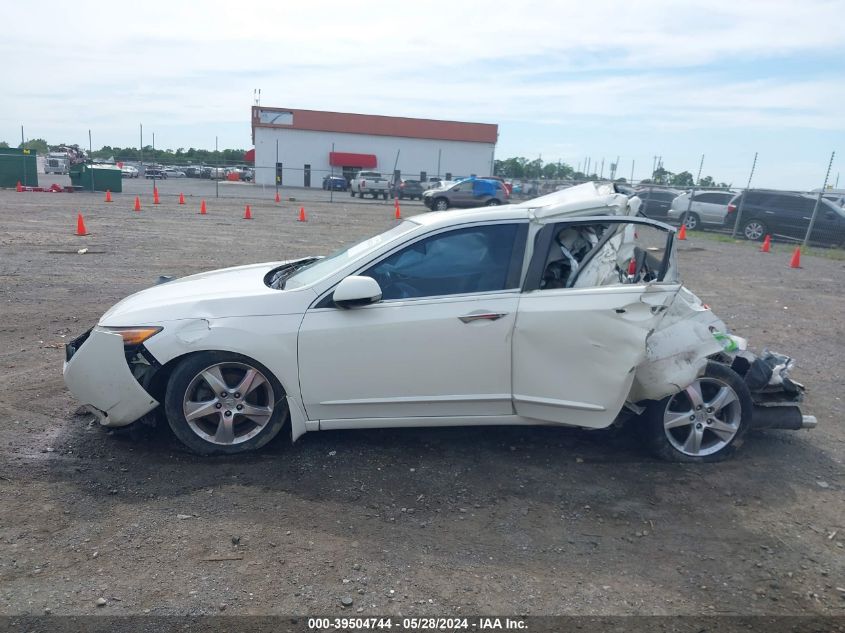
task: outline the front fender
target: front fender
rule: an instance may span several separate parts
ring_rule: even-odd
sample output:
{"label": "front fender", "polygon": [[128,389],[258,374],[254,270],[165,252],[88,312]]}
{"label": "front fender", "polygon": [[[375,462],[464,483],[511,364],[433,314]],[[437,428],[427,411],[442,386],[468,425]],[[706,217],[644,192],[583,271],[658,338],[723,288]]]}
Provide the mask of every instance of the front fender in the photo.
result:
{"label": "front fender", "polygon": [[144,345],[159,363],[163,364],[187,354],[205,351],[226,351],[245,355],[264,365],[278,379],[286,393],[291,417],[293,440],[305,432],[305,415],[301,404],[301,395],[299,386],[297,340],[299,328],[304,318],[302,314],[214,318],[208,317],[165,322],[161,333],[149,339]]}

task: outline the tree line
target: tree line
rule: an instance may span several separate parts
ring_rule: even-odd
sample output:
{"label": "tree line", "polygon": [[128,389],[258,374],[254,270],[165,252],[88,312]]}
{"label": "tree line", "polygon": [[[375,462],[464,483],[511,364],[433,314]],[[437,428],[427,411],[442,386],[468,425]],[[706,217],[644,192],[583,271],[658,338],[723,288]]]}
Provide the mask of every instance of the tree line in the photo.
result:
{"label": "tree line", "polygon": [[[627,179],[623,177],[616,177],[617,167],[615,163],[609,163],[607,175],[592,170],[588,173],[581,171],[562,161],[550,162],[545,162],[540,158],[530,160],[524,157],[513,157],[507,159],[494,161],[495,175],[511,179],[538,180],[542,179],[553,180],[587,180],[612,179],[616,182],[626,183]],[[651,178],[644,179],[638,182],[645,184],[654,184],[667,186],[684,187],[700,186],[705,187],[730,187],[730,183],[718,182],[711,176],[702,177],[697,185],[692,174],[688,171],[672,172],[660,166],[653,173]]]}
{"label": "tree line", "polygon": [[[97,160],[138,161],[142,159],[147,162],[183,164],[188,163],[243,163],[245,149],[223,149],[218,151],[192,148],[164,149],[155,149],[150,145],[144,146],[142,150],[134,147],[106,146],[92,152],[86,152],[92,158]],[[18,145],[18,149],[27,149],[34,150],[40,155],[45,155],[53,151],[60,151],[64,148],[69,147],[79,150],[79,146],[75,144],[62,144],[56,145],[48,144],[46,140],[38,138],[29,140]],[[9,143],[0,140],[0,148],[10,148]]]}

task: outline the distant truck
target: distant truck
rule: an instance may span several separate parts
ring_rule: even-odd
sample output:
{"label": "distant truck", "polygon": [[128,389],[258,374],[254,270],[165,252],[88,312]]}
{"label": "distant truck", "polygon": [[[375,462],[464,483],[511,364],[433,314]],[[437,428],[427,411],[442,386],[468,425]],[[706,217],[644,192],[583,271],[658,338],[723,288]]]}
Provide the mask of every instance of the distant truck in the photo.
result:
{"label": "distant truck", "polygon": [[351,196],[354,198],[357,192],[363,199],[365,195],[372,195],[374,199],[381,196],[386,200],[389,194],[389,182],[381,173],[372,171],[360,171],[352,179],[350,183],[350,188]]}
{"label": "distant truck", "polygon": [[69,173],[70,162],[66,154],[57,155],[52,153],[50,153],[46,159],[44,168],[45,174],[59,174],[64,175]]}

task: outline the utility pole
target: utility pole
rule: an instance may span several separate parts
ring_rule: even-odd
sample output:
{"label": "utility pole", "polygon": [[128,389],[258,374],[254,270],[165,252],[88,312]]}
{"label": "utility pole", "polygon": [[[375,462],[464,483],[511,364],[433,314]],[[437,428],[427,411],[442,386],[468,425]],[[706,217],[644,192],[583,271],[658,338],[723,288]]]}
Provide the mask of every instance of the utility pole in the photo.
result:
{"label": "utility pole", "polygon": [[219,194],[220,160],[219,156],[217,155],[218,151],[218,138],[219,137],[215,136],[215,156],[217,160],[217,167],[215,170],[215,184],[216,198],[219,198]]}
{"label": "utility pole", "polygon": [[89,160],[91,164],[89,165],[91,176],[91,191],[94,192],[95,188],[94,178],[93,159],[93,155],[92,134],[90,129],[88,130],[89,140]]}
{"label": "utility pole", "polygon": [[140,128],[140,148],[139,150],[140,164],[143,169],[143,123],[139,124]]}
{"label": "utility pole", "polygon": [[756,166],[758,156],[758,152],[755,152],[754,158],[746,187],[740,199],[740,204],[737,213],[737,218],[732,233],[732,237],[736,237],[737,230],[740,225],[742,213],[747,192],[750,187],[750,185]]}
{"label": "utility pole", "polygon": [[[683,222],[686,223],[688,218],[690,217],[691,206],[694,198],[696,184],[700,182],[702,167],[703,169],[704,154],[702,154],[698,171],[697,178],[694,180],[693,185],[689,193],[688,206]],[[697,221],[693,226],[689,227],[690,229],[697,228]]]}
{"label": "utility pole", "polygon": [[636,160],[632,159],[631,174],[630,180],[630,184],[633,185],[634,181],[634,175],[635,161]]}
{"label": "utility pole", "polygon": [[599,178],[599,180],[603,179],[603,172],[605,159],[603,158],[602,157],[601,164]]}
{"label": "utility pole", "polygon": [[24,131],[24,127],[25,126],[21,125],[21,146],[23,147],[25,143]]}
{"label": "utility pole", "polygon": [[826,189],[835,154],[834,150],[831,155],[823,185],[818,194],[810,222],[803,244],[805,248],[807,247],[813,230],[823,195]]}

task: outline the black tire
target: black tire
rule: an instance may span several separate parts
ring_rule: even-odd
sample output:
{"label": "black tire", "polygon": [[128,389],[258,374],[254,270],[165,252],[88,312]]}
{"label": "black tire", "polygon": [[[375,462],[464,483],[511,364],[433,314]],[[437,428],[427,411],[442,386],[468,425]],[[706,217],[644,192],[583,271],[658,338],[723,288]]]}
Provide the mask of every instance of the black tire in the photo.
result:
{"label": "black tire", "polygon": [[350,188],[350,193],[353,198],[355,197],[355,191],[351,189]]}
{"label": "black tire", "polygon": [[685,213],[682,217],[681,223],[686,226],[686,229],[691,231],[694,230],[699,230],[701,226],[701,222],[700,218],[697,213],[689,212],[690,213]]}
{"label": "black tire", "polygon": [[[178,439],[193,452],[202,455],[231,455],[253,451],[263,446],[275,437],[284,426],[288,418],[288,410],[283,387],[272,373],[260,363],[240,354],[218,351],[206,351],[189,356],[174,369],[168,381],[164,402],[165,414],[169,425]],[[184,413],[183,404],[186,392],[196,376],[205,369],[220,363],[235,363],[247,365],[259,371],[269,382],[273,395],[273,413],[257,434],[241,442],[227,445],[218,444],[204,439],[192,429]]]}
{"label": "black tire", "polygon": [[755,218],[744,221],[742,229],[742,233],[745,239],[752,241],[761,241],[768,233],[768,227],[764,222]]}
{"label": "black tire", "polygon": [[441,197],[434,200],[432,204],[432,210],[439,211],[444,211],[449,208],[448,201],[446,198]]}
{"label": "black tire", "polygon": [[499,206],[501,202],[497,199],[493,198],[486,203],[485,206],[491,207],[492,206]]}
{"label": "black tire", "polygon": [[[753,405],[750,392],[744,380],[727,365],[711,361],[707,365],[704,375],[695,382],[705,381],[702,390],[706,406],[708,394],[703,389],[718,389],[719,385],[729,387],[737,398],[724,408],[738,406],[738,412],[732,408],[729,413],[736,418],[734,435],[727,441],[708,427],[705,421],[701,434],[712,442],[714,451],[708,454],[692,455],[684,452],[673,444],[670,433],[676,443],[680,443],[677,434],[682,438],[685,432],[682,427],[671,429],[664,428],[665,416],[675,413],[679,419],[682,415],[671,409],[680,398],[686,398],[684,391],[648,404],[642,420],[645,428],[644,439],[651,452],[657,457],[666,461],[689,463],[716,462],[730,458],[742,444],[743,438],[750,426],[753,412]],[[695,422],[688,425],[692,434],[694,425],[702,429],[702,422]],[[699,413],[707,417],[706,407]],[[715,415],[721,414],[724,409],[720,409]],[[704,447],[703,439],[700,446]],[[685,403],[680,408],[685,409]]]}
{"label": "black tire", "polygon": [[[383,199],[386,201],[388,198],[388,194],[389,193],[385,192],[381,195],[383,195]],[[377,197],[376,195],[375,197]]]}

